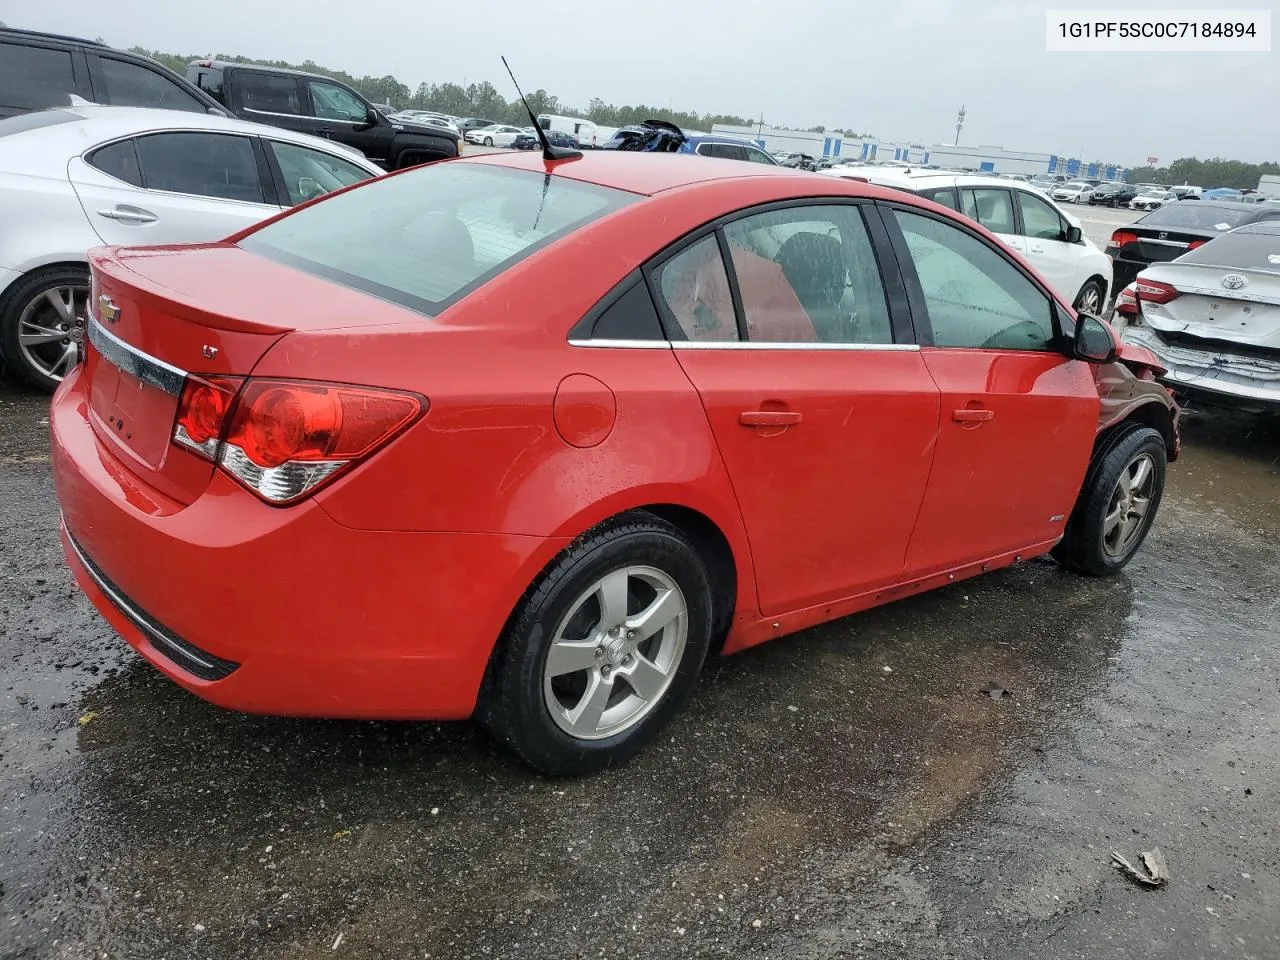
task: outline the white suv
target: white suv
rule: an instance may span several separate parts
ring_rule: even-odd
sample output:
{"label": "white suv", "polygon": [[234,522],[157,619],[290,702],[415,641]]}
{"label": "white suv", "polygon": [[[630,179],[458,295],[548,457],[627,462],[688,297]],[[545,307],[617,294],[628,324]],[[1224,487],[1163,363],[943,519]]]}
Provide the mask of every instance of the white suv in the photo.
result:
{"label": "white suv", "polygon": [[993,176],[921,170],[917,171],[862,167],[836,167],[821,172],[827,175],[856,179],[917,194],[955,210],[980,223],[1026,259],[1063,297],[1070,300],[1077,310],[1099,315],[1105,306],[1112,281],[1112,264],[1105,254],[1083,235],[1079,220],[1063,210],[1042,191],[1029,184]]}

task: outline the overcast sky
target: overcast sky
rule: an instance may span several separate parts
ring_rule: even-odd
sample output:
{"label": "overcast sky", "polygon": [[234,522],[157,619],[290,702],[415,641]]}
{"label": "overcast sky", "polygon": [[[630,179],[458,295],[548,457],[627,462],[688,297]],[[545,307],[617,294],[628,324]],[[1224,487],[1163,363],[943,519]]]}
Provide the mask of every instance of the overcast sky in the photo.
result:
{"label": "overcast sky", "polygon": [[[198,4],[157,0],[0,0],[0,19],[13,26],[101,37],[119,47],[138,45],[178,53],[225,53],[298,62],[308,59],[358,75],[392,73],[405,83],[490,80],[512,98],[497,56],[506,54],[526,91],[543,87],[569,104],[585,105],[593,95],[614,103],[644,103],[765,118],[766,122],[868,129],[880,138],[930,144],[952,142],[957,109],[968,108],[961,142],[1069,155],[1136,166],[1152,155],[1164,163],[1185,156],[1280,161],[1280,68],[1276,54],[1082,54],[1045,52],[1045,11],[1072,5],[1066,0],[720,0],[474,0],[428,3],[421,0],[218,0]],[[1275,3],[1199,0],[1187,7],[1271,7]],[[1170,8],[1174,1],[1125,0],[1125,8]]]}

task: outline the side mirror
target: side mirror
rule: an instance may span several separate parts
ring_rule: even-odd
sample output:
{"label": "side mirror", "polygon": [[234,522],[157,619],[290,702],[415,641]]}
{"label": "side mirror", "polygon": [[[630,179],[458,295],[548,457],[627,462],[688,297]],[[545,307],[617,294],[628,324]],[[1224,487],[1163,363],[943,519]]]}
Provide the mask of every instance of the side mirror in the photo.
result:
{"label": "side mirror", "polygon": [[1081,242],[1083,238],[1082,228],[1070,225],[1066,229],[1065,242],[1073,244],[1077,244]]}
{"label": "side mirror", "polygon": [[377,126],[381,120],[381,115],[374,107],[369,106],[364,121],[355,125],[355,130],[365,130]]}
{"label": "side mirror", "polygon": [[1113,362],[1118,355],[1118,348],[1110,327],[1098,317],[1083,313],[1078,315],[1072,350],[1073,357],[1089,363],[1102,364]]}

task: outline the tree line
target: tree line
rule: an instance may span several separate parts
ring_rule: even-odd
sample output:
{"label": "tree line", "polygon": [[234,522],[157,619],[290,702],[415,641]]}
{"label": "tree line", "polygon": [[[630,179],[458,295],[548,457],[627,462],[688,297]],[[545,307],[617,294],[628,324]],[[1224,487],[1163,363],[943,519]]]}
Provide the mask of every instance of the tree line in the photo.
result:
{"label": "tree line", "polygon": [[1149,182],[1165,184],[1171,186],[1189,184],[1206,188],[1227,187],[1243,190],[1255,190],[1262,176],[1280,174],[1280,164],[1273,162],[1256,164],[1218,158],[1202,160],[1194,158],[1183,158],[1159,168],[1147,166],[1130,169],[1128,176],[1131,183]]}

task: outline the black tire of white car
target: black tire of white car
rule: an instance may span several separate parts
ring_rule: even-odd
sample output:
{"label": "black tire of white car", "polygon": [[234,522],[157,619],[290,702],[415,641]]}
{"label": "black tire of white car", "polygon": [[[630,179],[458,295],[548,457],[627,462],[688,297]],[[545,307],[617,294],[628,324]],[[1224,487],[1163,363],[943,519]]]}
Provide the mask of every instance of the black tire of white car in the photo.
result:
{"label": "black tire of white car", "polygon": [[[0,301],[0,358],[7,373],[27,385],[51,394],[61,381],[32,363],[19,342],[19,326],[25,308],[45,292],[68,287],[75,287],[88,301],[89,275],[87,267],[70,264],[62,264],[36,270],[12,285]],[[67,329],[67,341],[82,339],[87,332],[84,324],[85,318],[77,316],[76,329]],[[61,375],[71,372],[69,366]]]}
{"label": "black tire of white car", "polygon": [[[1072,306],[1078,311],[1083,311],[1100,317],[1105,307],[1104,299],[1105,293],[1102,284],[1095,280],[1089,280],[1082,286]],[[1091,299],[1090,293],[1094,295]]]}
{"label": "black tire of white car", "polygon": [[[1062,539],[1051,554],[1065,569],[1092,576],[1112,576],[1125,567],[1144,541],[1157,514],[1164,490],[1166,474],[1166,447],[1164,439],[1158,431],[1145,425],[1130,423],[1117,428],[1095,452],[1075,507],[1069,519]],[[1111,529],[1108,520],[1120,513],[1122,524],[1129,519],[1136,500],[1146,499],[1146,508],[1132,532],[1116,550],[1107,541]],[[1132,478],[1133,472],[1142,470],[1143,462],[1152,470],[1150,485],[1145,497],[1137,497],[1131,492],[1122,491],[1122,478]]]}
{"label": "black tire of white car", "polygon": [[[689,539],[676,527],[649,513],[638,511],[609,520],[580,537],[540,576],[518,605],[494,651],[479,696],[475,717],[494,737],[533,769],[552,776],[582,775],[626,762],[651,741],[687,700],[706,657],[712,634],[712,596],[706,569]],[[611,574],[623,569],[655,571],[677,587],[685,608],[684,641],[676,661],[668,666],[669,682],[638,719],[615,734],[594,739],[570,734],[552,714],[548,659],[561,634],[567,636],[582,597]],[[611,652],[595,664],[581,666],[588,688],[609,674]],[[625,681],[626,667],[615,665],[611,687],[620,676]],[[646,602],[631,593],[628,579],[627,599],[630,605]],[[577,707],[582,708],[590,697],[584,691]],[[597,631],[606,619],[602,605],[599,620]],[[619,643],[605,636],[603,643]],[[628,696],[629,684],[619,694]]]}

